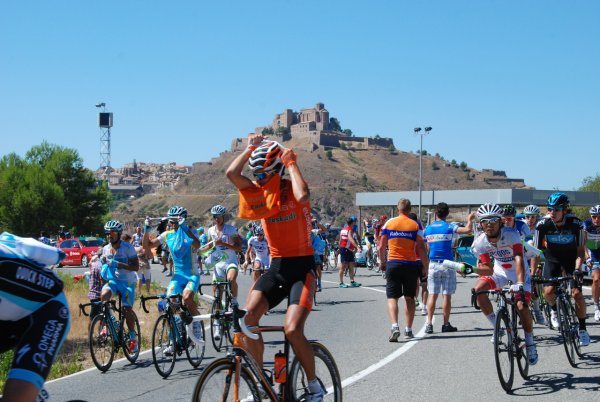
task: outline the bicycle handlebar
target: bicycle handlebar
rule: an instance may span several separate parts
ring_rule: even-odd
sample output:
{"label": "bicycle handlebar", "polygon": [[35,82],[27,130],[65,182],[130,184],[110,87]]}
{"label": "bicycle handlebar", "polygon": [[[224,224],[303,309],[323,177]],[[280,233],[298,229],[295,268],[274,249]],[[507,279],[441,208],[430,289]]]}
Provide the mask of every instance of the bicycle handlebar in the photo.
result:
{"label": "bicycle handlebar", "polygon": [[219,281],[221,282],[217,282],[200,284],[199,287],[198,291],[200,295],[204,295],[204,293],[202,291],[202,287],[205,286],[222,286],[229,287],[230,285],[231,284],[227,281]]}
{"label": "bicycle handlebar", "polygon": [[545,278],[538,276],[532,276],[532,282],[543,284],[557,284],[564,281],[575,280],[579,286],[583,281],[583,277],[586,273],[580,270],[575,270],[571,276],[564,276]]}
{"label": "bicycle handlebar", "polygon": [[89,312],[88,314],[85,310],[85,308],[92,305],[93,303],[91,302],[89,303],[81,304],[80,302],[79,307],[80,313],[79,315],[83,314],[85,316],[89,316]]}
{"label": "bicycle handlebar", "polygon": [[146,307],[145,302],[148,300],[159,299],[163,298],[163,295],[157,296],[150,296],[144,297],[143,295],[141,296],[140,297],[140,304],[145,313],[149,314],[149,312]]}
{"label": "bicycle handlebar", "polygon": [[[512,291],[509,285],[508,287],[491,289],[485,290],[475,291],[475,289],[470,289],[472,290],[471,303],[473,307],[477,310],[481,309],[477,303],[477,296],[482,294],[493,295],[503,295],[503,296],[507,293],[513,294],[516,293]],[[525,301],[525,290],[522,288],[519,292],[521,295],[523,303]]]}

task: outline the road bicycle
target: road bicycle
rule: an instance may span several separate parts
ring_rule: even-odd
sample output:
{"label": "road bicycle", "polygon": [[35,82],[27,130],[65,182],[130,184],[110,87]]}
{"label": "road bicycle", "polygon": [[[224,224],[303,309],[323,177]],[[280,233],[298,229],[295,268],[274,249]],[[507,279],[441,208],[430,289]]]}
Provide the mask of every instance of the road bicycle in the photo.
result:
{"label": "road bicycle", "polygon": [[193,321],[192,314],[182,301],[182,295],[173,295],[169,297],[163,294],[156,296],[140,297],[141,307],[147,314],[146,301],[159,299],[158,308],[162,314],[158,317],[154,326],[152,337],[152,351],[153,363],[160,376],[167,378],[172,373],[177,356],[181,356],[184,351],[192,367],[197,368],[201,363],[204,357],[205,347],[205,333],[203,323],[200,319],[198,325],[201,329],[200,338],[196,338],[193,332]]}
{"label": "road bicycle", "polygon": [[571,287],[574,283],[580,290],[583,280],[584,272],[576,271],[573,276],[552,277],[547,279],[536,277],[532,278],[533,283],[555,286],[555,291],[558,323],[563,345],[569,362],[572,367],[576,367],[576,357],[583,357],[581,350],[579,332],[579,322],[571,295]]}
{"label": "road bicycle", "polygon": [[[517,311],[517,301],[514,292],[507,288],[476,291],[472,288],[472,304],[478,311],[480,308],[477,303],[477,295],[484,294],[495,296],[497,305],[496,320],[494,330],[494,348],[495,362],[498,376],[501,386],[507,393],[511,392],[514,379],[514,362],[516,358],[519,373],[523,379],[528,379],[529,363],[527,356],[523,329],[518,327],[519,319]],[[525,300],[525,293],[521,290],[521,300]],[[506,296],[510,293],[510,297]]]}
{"label": "road bicycle", "polygon": [[[306,401],[308,397],[308,379],[296,356],[290,360],[291,349],[288,341],[284,336],[283,349],[275,355],[274,362],[266,362],[266,368],[262,370],[243,344],[242,335],[258,340],[258,334],[249,331],[244,322],[245,311],[234,305],[232,311],[215,313],[220,317],[228,321],[233,329],[234,335],[233,349],[226,357],[216,360],[205,368],[194,389],[192,401],[260,401],[267,398],[273,401]],[[310,341],[314,352],[317,376],[321,386],[326,392],[324,401],[342,402],[342,387],[338,369],[333,357],[326,347],[317,342]],[[260,326],[255,330],[261,333],[284,332],[283,326]]]}
{"label": "road bicycle", "polygon": [[[554,329],[551,322],[551,308],[546,299],[544,295],[544,284],[537,282],[532,282],[532,293],[533,297],[539,299],[539,308],[544,316],[545,320],[545,325],[550,329]],[[539,263],[535,271],[535,273],[532,277],[537,277],[541,278],[543,271],[543,263]],[[538,322],[535,315],[532,310],[532,314],[534,321],[538,324],[542,323]]]}
{"label": "road bicycle", "polygon": [[113,300],[103,302],[99,301],[83,304],[79,304],[80,312],[89,317],[89,314],[85,308],[94,305],[101,305],[101,312],[92,319],[89,329],[88,338],[88,343],[92,359],[95,365],[100,371],[105,372],[111,367],[115,355],[121,347],[124,354],[129,362],[134,363],[139,356],[139,350],[141,346],[141,335],[139,321],[133,310],[131,310],[134,315],[134,323],[136,338],[131,340],[128,335],[129,331],[125,332],[126,324],[125,315],[123,311],[120,294],[117,303]]}
{"label": "road bicycle", "polygon": [[223,346],[223,341],[227,345],[227,339],[231,345],[233,340],[228,321],[215,313],[228,311],[230,310],[231,302],[233,296],[231,292],[231,284],[227,281],[218,281],[213,283],[201,284],[199,288],[199,293],[203,296],[202,289],[203,286],[210,286],[214,287],[214,299],[212,302],[210,316],[210,323],[211,339],[213,346],[217,352],[220,352]]}

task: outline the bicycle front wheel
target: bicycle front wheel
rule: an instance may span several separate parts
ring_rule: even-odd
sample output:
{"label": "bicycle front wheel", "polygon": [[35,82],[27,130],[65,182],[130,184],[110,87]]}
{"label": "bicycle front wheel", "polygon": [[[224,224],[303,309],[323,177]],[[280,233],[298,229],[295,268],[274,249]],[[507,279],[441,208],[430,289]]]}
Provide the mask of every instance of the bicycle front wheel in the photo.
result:
{"label": "bicycle front wheel", "polygon": [[[199,343],[192,341],[191,338],[187,337],[187,346],[185,350],[186,355],[188,360],[193,367],[196,368],[200,365],[203,359],[205,351],[205,342]],[[205,341],[205,332],[204,325],[203,321],[200,321],[201,327],[201,340]]]}
{"label": "bicycle front wheel", "polygon": [[577,330],[578,326],[577,322],[573,323],[570,313],[568,305],[564,299],[560,299],[558,302],[558,307],[557,309],[559,326],[564,348],[569,362],[572,367],[576,367],[576,353],[575,344],[577,341],[577,347],[579,342],[578,335],[578,330],[577,332],[577,336],[574,335],[574,329]]}
{"label": "bicycle front wheel", "polygon": [[[243,365],[240,366],[239,383],[235,385],[235,364],[230,358],[222,358],[215,361],[205,368],[196,385],[193,394],[192,401],[200,402],[211,401],[251,400],[257,402],[261,402],[261,397],[257,386],[249,370]],[[233,395],[236,390],[238,395]]]}
{"label": "bicycle front wheel", "polygon": [[167,314],[162,314],[157,320],[154,327],[152,338],[152,353],[154,366],[159,374],[164,378],[168,377],[173,370],[176,358],[176,343],[174,337],[175,332],[171,325],[169,318]]}
{"label": "bicycle front wheel", "polygon": [[95,365],[100,371],[105,372],[109,369],[113,362],[115,351],[115,341],[112,333],[105,319],[104,314],[101,314],[94,317],[90,326],[89,337],[89,346],[92,359]]}
{"label": "bicycle front wheel", "polygon": [[[526,350],[526,345],[524,335],[524,329],[517,326],[515,320],[514,325],[515,326],[514,333],[514,340],[513,340],[515,356],[517,362],[517,366],[520,374],[522,378],[526,380],[528,379],[529,363]],[[528,310],[525,311],[528,312]]]}
{"label": "bicycle front wheel", "polygon": [[[323,401],[342,402],[342,386],[338,368],[332,355],[325,346],[316,342],[311,343],[315,357],[315,364],[316,374],[321,386],[326,392]],[[290,366],[290,370],[286,385],[291,396],[291,401],[303,401],[308,400],[308,378],[298,359],[295,356]]]}
{"label": "bicycle front wheel", "polygon": [[568,307],[568,311],[570,311],[571,323],[571,333],[572,335],[571,340],[573,344],[573,347],[578,357],[583,357],[583,354],[581,350],[579,331],[579,320],[576,314],[575,306],[574,308],[573,304],[573,300],[572,299],[567,302]]}
{"label": "bicycle front wheel", "polygon": [[514,377],[514,362],[513,337],[512,330],[509,324],[509,318],[508,313],[505,309],[501,309],[497,314],[494,335],[494,345],[495,361],[499,380],[503,389],[508,393],[511,393]]}
{"label": "bicycle front wheel", "polygon": [[[124,330],[121,338],[122,346],[124,354],[128,361],[132,363],[136,361],[139,356],[141,345],[141,334],[139,322],[137,316],[133,310],[131,310],[134,315],[134,330],[136,335],[135,340],[135,347],[132,343],[128,335]],[[126,328],[127,326],[124,317],[121,321],[121,328]]]}
{"label": "bicycle front wheel", "polygon": [[211,339],[213,346],[218,353],[221,349],[224,335],[224,328],[222,319],[213,318],[212,316],[217,313],[222,311],[221,298],[215,298],[212,303],[210,325],[211,323]]}

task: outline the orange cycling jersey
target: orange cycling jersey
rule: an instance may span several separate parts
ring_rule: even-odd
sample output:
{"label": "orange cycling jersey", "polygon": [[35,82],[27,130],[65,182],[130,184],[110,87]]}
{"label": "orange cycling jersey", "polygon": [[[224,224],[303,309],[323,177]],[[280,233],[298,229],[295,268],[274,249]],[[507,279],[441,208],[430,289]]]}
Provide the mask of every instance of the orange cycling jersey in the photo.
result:
{"label": "orange cycling jersey", "polygon": [[[281,190],[279,212],[261,220],[265,235],[268,242],[270,254],[273,258],[278,257],[313,256],[313,252],[311,236],[312,224],[310,202],[300,203],[294,198],[291,182],[285,179],[280,181],[282,185]],[[248,190],[241,190],[242,193]],[[250,187],[250,191],[255,190]],[[258,187],[258,184],[253,184]]]}
{"label": "orange cycling jersey", "polygon": [[403,214],[387,221],[384,226],[381,233],[382,236],[387,236],[388,242],[388,261],[416,262],[418,258],[416,251],[416,242],[418,238],[422,238],[419,229],[418,223]]}

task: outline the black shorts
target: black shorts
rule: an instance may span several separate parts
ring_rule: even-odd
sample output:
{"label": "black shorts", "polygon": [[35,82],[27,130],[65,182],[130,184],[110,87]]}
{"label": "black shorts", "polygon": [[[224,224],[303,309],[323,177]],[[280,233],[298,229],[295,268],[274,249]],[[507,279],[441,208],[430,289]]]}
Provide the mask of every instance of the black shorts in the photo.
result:
{"label": "black shorts", "polygon": [[417,281],[421,273],[421,266],[416,264],[410,264],[392,261],[387,263],[386,274],[386,295],[388,299],[397,299],[403,296],[415,298],[417,289]]}
{"label": "black shorts", "polygon": [[341,263],[348,263],[355,262],[355,258],[354,251],[347,248],[340,248]]}
{"label": "black shorts", "polygon": [[[543,273],[543,277],[546,278],[563,276],[563,270],[565,274],[567,276],[572,275],[575,270],[575,260],[566,261],[546,260],[544,264]],[[568,282],[570,283],[571,288],[580,287],[576,280],[572,280]]]}
{"label": "black shorts", "polygon": [[270,309],[276,306],[289,295],[289,305],[299,305],[311,311],[313,303],[316,283],[314,255],[309,256],[291,257],[280,257],[272,258],[270,267],[268,271],[258,279],[254,285],[253,289],[263,292],[268,302]]}

